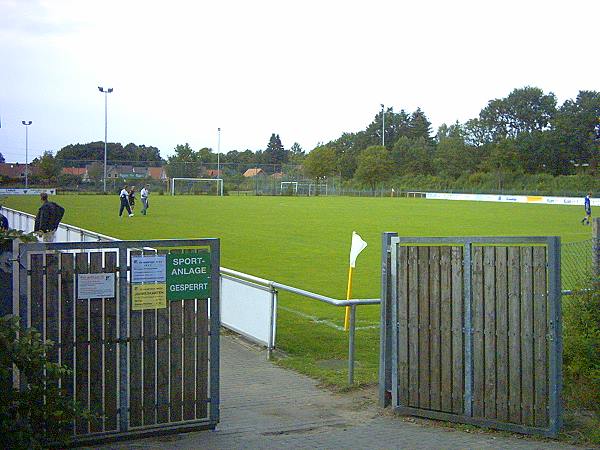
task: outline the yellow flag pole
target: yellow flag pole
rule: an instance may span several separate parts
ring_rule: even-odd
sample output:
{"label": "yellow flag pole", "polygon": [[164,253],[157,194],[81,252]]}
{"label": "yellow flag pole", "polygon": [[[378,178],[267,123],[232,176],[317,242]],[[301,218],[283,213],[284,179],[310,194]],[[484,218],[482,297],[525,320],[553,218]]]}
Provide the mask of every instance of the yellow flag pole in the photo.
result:
{"label": "yellow flag pole", "polygon": [[[349,268],[348,274],[348,278],[347,291],[346,299],[349,300],[351,299],[352,291],[352,279],[353,269],[351,265]],[[349,327],[350,313],[350,307],[346,306],[345,310],[344,331],[348,331]]]}

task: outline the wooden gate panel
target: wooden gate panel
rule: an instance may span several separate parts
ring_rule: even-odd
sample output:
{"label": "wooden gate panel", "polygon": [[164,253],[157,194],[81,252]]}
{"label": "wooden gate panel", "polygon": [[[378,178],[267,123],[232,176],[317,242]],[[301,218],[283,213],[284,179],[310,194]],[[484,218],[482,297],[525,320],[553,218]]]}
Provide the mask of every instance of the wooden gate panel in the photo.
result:
{"label": "wooden gate panel", "polygon": [[[104,321],[103,312],[103,298],[95,298],[89,300],[89,307],[90,345],[89,349],[90,373],[90,410],[92,414],[92,418],[90,422],[90,432],[99,432],[103,431],[103,417],[104,413],[103,408],[103,325]],[[90,262],[89,267],[90,273],[98,273],[103,272],[102,252],[92,252],[88,254]]]}
{"label": "wooden gate panel", "polygon": [[182,354],[183,322],[182,317],[182,300],[170,301],[169,307],[170,309],[170,399],[170,422],[182,421],[182,365],[183,367]]}
{"label": "wooden gate panel", "polygon": [[430,316],[429,293],[429,247],[418,247],[418,280],[419,311],[418,322],[419,344],[418,348],[419,354],[418,358],[419,376],[419,408],[430,408]]}
{"label": "wooden gate panel", "polygon": [[397,321],[398,321],[398,393],[401,404],[409,404],[409,342],[409,312],[408,305],[409,293],[408,288],[409,284],[408,255],[408,251],[407,247],[400,247],[398,250],[398,268],[399,268],[397,289],[398,295]]}
{"label": "wooden gate panel", "polygon": [[[77,280],[75,288],[75,374],[75,397],[78,403],[85,409],[90,409],[89,398],[89,324],[88,320],[89,306],[89,301],[86,299],[77,299]],[[88,253],[78,253],[76,256],[76,280],[78,274],[84,274],[88,273]],[[89,424],[87,420],[81,419],[76,420],[76,434],[85,434],[89,433]]]}
{"label": "wooden gate panel", "polygon": [[483,247],[473,247],[472,291],[472,335],[473,349],[472,353],[473,369],[473,415],[476,417],[484,417],[485,368],[484,337],[484,298]]}
{"label": "wooden gate panel", "polygon": [[452,405],[451,412],[458,413],[464,412],[464,338],[463,326],[464,316],[463,293],[463,254],[462,247],[451,247],[451,252],[452,258],[451,262],[452,272],[451,276],[452,328]]}
{"label": "wooden gate panel", "polygon": [[521,388],[521,422],[526,425],[530,426],[534,426],[533,404],[534,400],[533,389],[534,391],[533,342],[533,296],[532,251],[532,247],[521,247],[521,294],[520,298],[521,308]]}
{"label": "wooden gate panel", "polygon": [[[104,423],[105,431],[110,431],[117,430],[117,402],[118,398],[117,394],[118,390],[117,381],[117,329],[118,325],[117,314],[117,298],[104,298],[104,407]],[[106,273],[115,273],[117,266],[117,252],[105,252],[105,267],[104,269]]]}
{"label": "wooden gate panel", "polygon": [[208,400],[209,372],[207,369],[214,359],[209,362],[209,351],[208,351],[209,337],[208,300],[197,300],[196,339],[197,357],[196,366],[196,376],[197,380],[196,395],[196,419],[202,419],[208,417]]}
{"label": "wooden gate panel", "polygon": [[508,407],[509,421],[515,423],[521,423],[521,356],[520,335],[521,331],[520,298],[521,287],[520,266],[520,248],[512,246],[508,248],[507,272],[508,282],[508,345],[509,349],[508,358],[508,373],[509,390]]}
{"label": "wooden gate panel", "polygon": [[408,278],[409,282],[408,299],[408,314],[409,318],[408,335],[408,345],[409,351],[408,366],[409,405],[415,407],[419,407],[419,304],[419,292],[418,288],[419,284],[418,247],[408,247]]}
{"label": "wooden gate panel", "polygon": [[535,388],[534,393],[535,398],[534,405],[535,426],[540,427],[548,427],[547,397],[548,393],[548,371],[547,340],[547,288],[546,269],[547,263],[545,247],[533,247],[533,321],[534,329],[533,333],[534,351],[534,384]]}
{"label": "wooden gate panel", "polygon": [[483,248],[484,288],[484,302],[483,306],[484,312],[484,350],[485,354],[484,381],[484,413],[486,418],[492,419],[496,418],[496,321],[495,298],[496,285],[495,274],[495,248],[488,246]]}
{"label": "wooden gate panel", "polygon": [[441,410],[441,356],[440,347],[441,343],[440,314],[440,299],[441,295],[440,290],[440,258],[439,247],[431,247],[429,250],[429,298],[430,302],[429,306],[430,318],[429,328],[430,354],[429,368],[430,378],[430,408],[434,410]]}
{"label": "wooden gate panel", "polygon": [[507,264],[507,247],[495,247],[496,259],[495,275],[496,279],[496,289],[495,294],[496,302],[495,306],[496,310],[496,352],[497,358],[496,367],[497,371],[496,374],[497,378],[496,417],[502,421],[508,421],[508,395],[509,391],[508,360],[508,291],[507,281],[508,279]]}
{"label": "wooden gate panel", "polygon": [[[60,363],[70,370],[74,372],[74,334],[73,330],[74,316],[74,290],[75,286],[74,277],[74,255],[71,253],[61,253],[60,256],[60,352]],[[74,390],[73,375],[72,373],[61,378],[61,387],[69,397],[73,397]]]}
{"label": "wooden gate panel", "polygon": [[440,335],[440,343],[441,353],[440,357],[441,375],[440,382],[441,396],[439,410],[452,412],[452,373],[453,369],[452,334],[452,267],[451,263],[452,253],[451,247],[440,247],[440,266],[439,271],[440,283],[440,315],[439,319]]}

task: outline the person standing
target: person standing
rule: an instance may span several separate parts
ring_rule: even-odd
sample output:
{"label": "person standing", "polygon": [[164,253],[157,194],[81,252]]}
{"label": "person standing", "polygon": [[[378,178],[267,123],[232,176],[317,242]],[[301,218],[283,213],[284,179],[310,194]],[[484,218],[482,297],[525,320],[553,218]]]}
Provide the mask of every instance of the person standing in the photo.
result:
{"label": "person standing", "polygon": [[590,191],[586,197],[585,196],[584,203],[584,207],[586,216],[581,220],[581,223],[585,225],[590,225],[592,212],[591,211],[591,198],[592,194]]}
{"label": "person standing", "polygon": [[64,208],[54,202],[48,201],[47,193],[41,193],[40,198],[42,202],[42,205],[39,209],[35,219],[34,232],[41,234],[43,242],[54,242],[56,231],[64,214]]}
{"label": "person standing", "polygon": [[0,213],[0,231],[8,231],[9,226],[8,221],[8,219],[4,215]]}
{"label": "person standing", "polygon": [[131,186],[131,188],[129,191],[129,204],[132,211],[134,210],[135,202],[135,186]]}
{"label": "person standing", "polygon": [[128,187],[126,184],[121,191],[120,194],[120,205],[119,216],[121,217],[124,209],[126,209],[130,218],[134,215],[131,210],[129,202],[129,194]]}
{"label": "person standing", "polygon": [[148,200],[149,194],[148,185],[146,184],[141,190],[140,195],[142,204],[142,208],[141,213],[144,215],[148,214],[147,213],[147,209],[149,208],[149,204]]}

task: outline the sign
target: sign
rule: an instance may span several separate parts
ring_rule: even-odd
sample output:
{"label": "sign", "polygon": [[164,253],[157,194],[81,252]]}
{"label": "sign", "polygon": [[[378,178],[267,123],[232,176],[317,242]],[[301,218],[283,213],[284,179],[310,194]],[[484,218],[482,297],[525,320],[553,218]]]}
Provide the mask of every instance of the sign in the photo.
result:
{"label": "sign", "polygon": [[132,285],[132,310],[138,310],[153,309],[166,308],[166,284],[162,283],[157,283],[155,284],[142,284]]}
{"label": "sign", "polygon": [[148,256],[132,256],[131,275],[131,283],[164,283],[166,279],[166,255],[152,255]]}
{"label": "sign", "polygon": [[115,297],[115,273],[91,273],[89,274],[78,274],[77,279],[77,298],[80,299],[103,298],[110,298]]}
{"label": "sign", "polygon": [[175,300],[201,298],[205,299],[210,297],[210,284],[211,262],[210,253],[206,251],[192,253],[167,254],[167,300]]}
{"label": "sign", "polygon": [[49,195],[56,195],[56,188],[48,189],[33,189],[11,188],[4,188],[0,190],[0,195],[38,195],[42,193],[45,193]]}

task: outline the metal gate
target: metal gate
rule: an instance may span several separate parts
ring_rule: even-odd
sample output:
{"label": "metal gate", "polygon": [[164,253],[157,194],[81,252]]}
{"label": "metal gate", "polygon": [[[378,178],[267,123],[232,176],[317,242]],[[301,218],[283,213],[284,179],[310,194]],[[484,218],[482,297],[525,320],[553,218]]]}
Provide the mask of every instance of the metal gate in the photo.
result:
{"label": "metal gate", "polygon": [[402,413],[443,420],[469,423],[517,432],[556,436],[560,427],[561,347],[560,241],[558,237],[430,238],[403,238],[387,232],[384,236],[384,248],[382,278],[382,323],[380,397],[385,404],[387,394],[394,408]]}
{"label": "metal gate", "polygon": [[[48,356],[51,361],[60,363],[72,370],[72,374],[59,381],[65,392],[92,413],[92,420],[78,420],[72,426],[73,442],[88,443],[126,437],[215,427],[219,420],[219,278],[220,252],[218,239],[49,243],[19,244],[17,252],[19,261],[13,274],[13,281],[18,293],[13,302],[13,310],[19,314],[24,325],[33,327],[55,343]],[[194,298],[166,301],[166,308],[136,310],[132,309],[132,258],[137,255],[180,253],[184,252],[210,252],[209,293],[206,298]],[[84,274],[105,274],[114,295],[102,298],[84,298],[79,290]]]}

